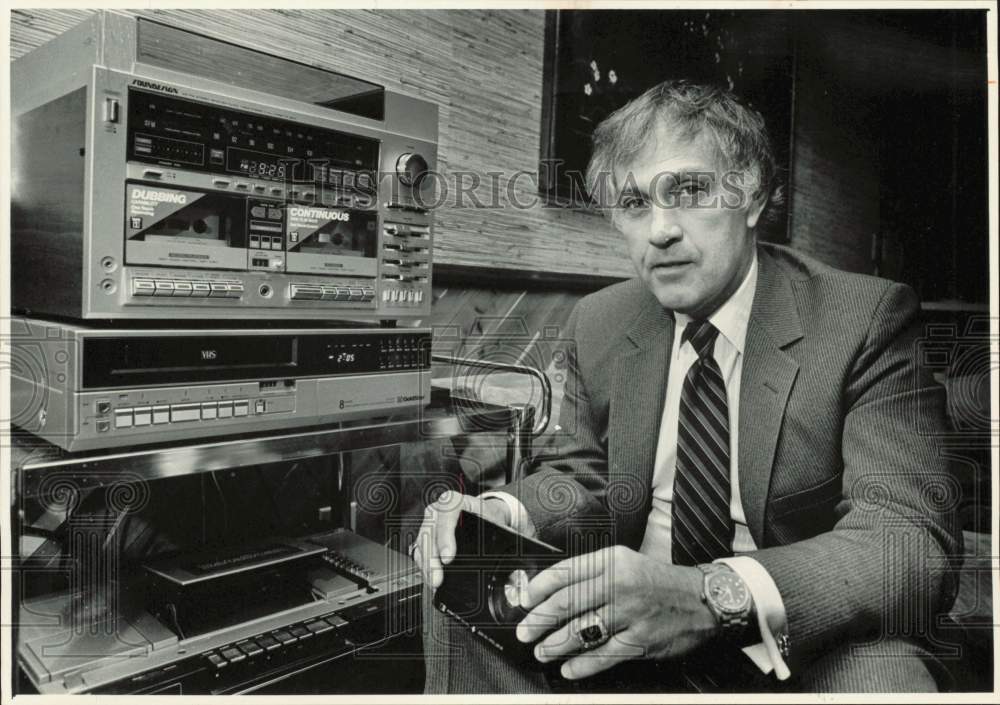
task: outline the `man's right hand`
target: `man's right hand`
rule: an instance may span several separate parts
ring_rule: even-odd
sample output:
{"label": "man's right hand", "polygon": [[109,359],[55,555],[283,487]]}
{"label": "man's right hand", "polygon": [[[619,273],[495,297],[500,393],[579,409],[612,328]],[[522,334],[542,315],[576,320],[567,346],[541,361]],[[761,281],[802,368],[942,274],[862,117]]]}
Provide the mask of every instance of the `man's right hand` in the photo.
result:
{"label": "man's right hand", "polygon": [[456,552],[455,531],[459,515],[462,510],[478,514],[495,523],[506,526],[510,526],[510,513],[505,502],[497,498],[482,499],[452,491],[445,491],[430,505],[425,509],[424,519],[415,541],[412,556],[422,573],[424,582],[435,590],[443,581],[443,567],[452,561]]}

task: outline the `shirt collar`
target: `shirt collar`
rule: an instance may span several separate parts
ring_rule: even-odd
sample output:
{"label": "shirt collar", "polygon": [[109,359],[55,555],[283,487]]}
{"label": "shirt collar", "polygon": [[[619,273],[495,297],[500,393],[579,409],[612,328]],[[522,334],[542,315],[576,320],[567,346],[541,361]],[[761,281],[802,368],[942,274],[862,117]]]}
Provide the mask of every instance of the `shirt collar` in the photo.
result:
{"label": "shirt collar", "polygon": [[[747,329],[756,287],[758,271],[758,261],[755,253],[750,267],[743,281],[737,290],[707,319],[733,347],[741,354],[743,353]],[[692,317],[679,312],[674,313],[678,335],[690,321]]]}

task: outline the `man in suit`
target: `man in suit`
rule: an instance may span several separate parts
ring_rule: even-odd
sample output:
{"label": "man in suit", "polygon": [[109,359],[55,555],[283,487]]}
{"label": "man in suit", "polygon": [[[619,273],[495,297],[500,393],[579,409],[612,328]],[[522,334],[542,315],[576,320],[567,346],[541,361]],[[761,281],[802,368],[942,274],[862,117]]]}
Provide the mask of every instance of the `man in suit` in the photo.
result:
{"label": "man in suit", "polygon": [[413,554],[431,587],[440,584],[442,567],[453,558],[457,509],[470,510],[556,545],[579,549],[606,527],[613,546],[583,552],[535,576],[516,598],[529,612],[516,631],[549,670],[515,669],[453,625],[444,625],[448,639],[464,641],[462,662],[428,660],[428,690],[525,692],[578,683],[581,689],[676,690],[680,683],[733,690],[879,691],[935,690],[942,682],[926,630],[934,614],[950,605],[954,587],[948,564],[960,549],[960,533],[954,525],[954,486],[932,432],[943,422],[943,390],[919,374],[915,361],[918,303],[910,288],[881,279],[838,271],[781,247],[759,245],[754,230],[775,195],[775,165],[762,119],[721,89],[667,81],[619,110],[597,128],[588,177],[592,192],[611,200],[612,222],[624,237],[638,277],[581,299],[570,319],[569,333],[575,345],[559,423],[567,437],[522,480],[475,498],[449,492],[428,508]]}

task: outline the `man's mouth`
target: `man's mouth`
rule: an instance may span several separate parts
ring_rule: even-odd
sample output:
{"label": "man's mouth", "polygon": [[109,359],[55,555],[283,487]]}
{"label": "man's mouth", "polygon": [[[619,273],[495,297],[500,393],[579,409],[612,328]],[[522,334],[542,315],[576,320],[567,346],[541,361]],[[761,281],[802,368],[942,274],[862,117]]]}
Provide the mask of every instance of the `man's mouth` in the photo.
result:
{"label": "man's mouth", "polygon": [[667,262],[660,262],[654,263],[651,267],[652,270],[663,269],[668,270],[677,269],[693,263],[689,261],[669,261]]}

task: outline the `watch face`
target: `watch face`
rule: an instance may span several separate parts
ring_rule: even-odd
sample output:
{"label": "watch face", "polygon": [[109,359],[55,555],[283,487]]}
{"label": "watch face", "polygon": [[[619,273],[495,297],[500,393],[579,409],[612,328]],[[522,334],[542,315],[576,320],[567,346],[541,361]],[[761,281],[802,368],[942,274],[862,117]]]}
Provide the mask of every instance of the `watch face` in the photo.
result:
{"label": "watch face", "polygon": [[708,576],[708,594],[714,604],[724,613],[735,614],[741,613],[749,607],[751,598],[750,594],[743,580],[735,573],[729,570],[716,572]]}

